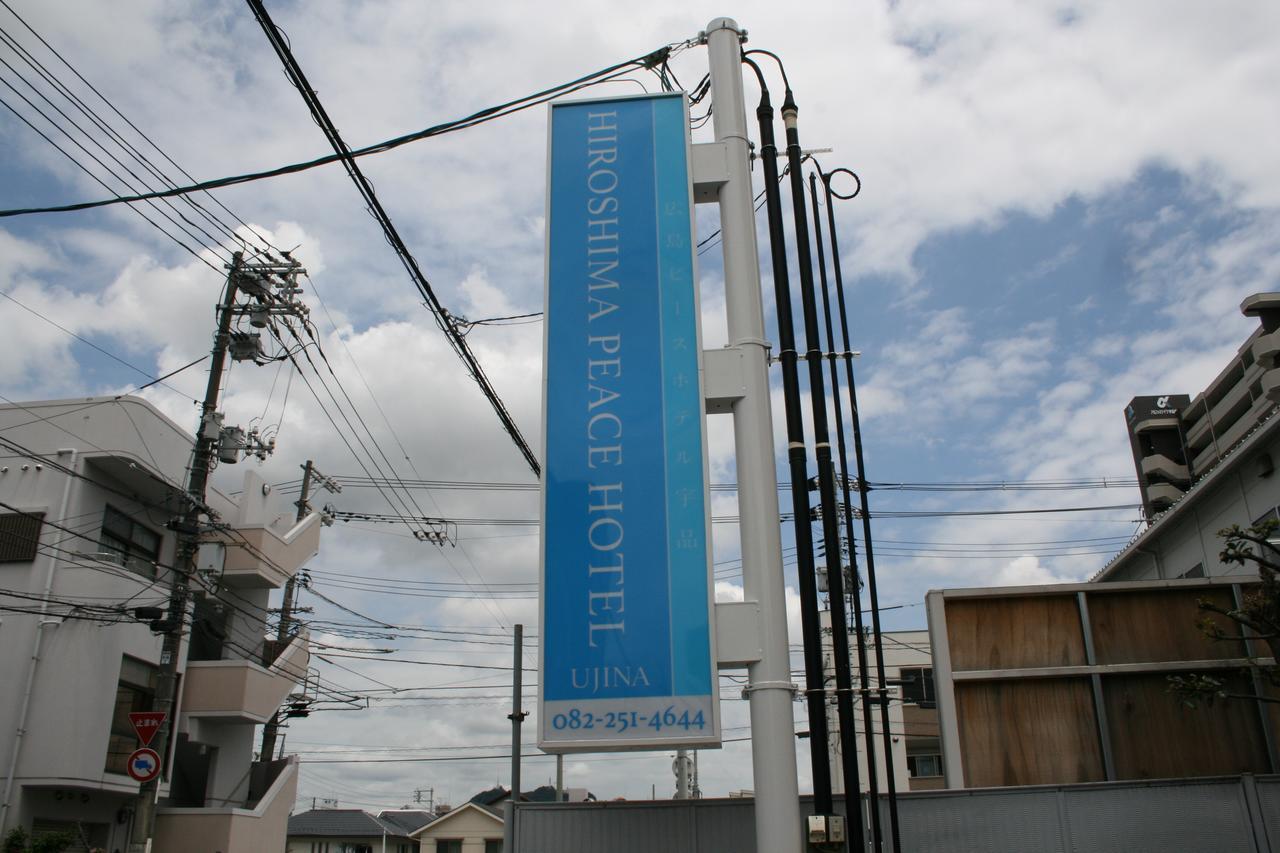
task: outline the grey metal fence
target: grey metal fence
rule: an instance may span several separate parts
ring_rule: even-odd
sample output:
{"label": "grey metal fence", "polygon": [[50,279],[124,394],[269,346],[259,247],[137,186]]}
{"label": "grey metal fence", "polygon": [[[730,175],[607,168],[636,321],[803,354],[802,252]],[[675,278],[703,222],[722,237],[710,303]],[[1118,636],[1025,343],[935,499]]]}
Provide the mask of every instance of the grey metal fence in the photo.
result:
{"label": "grey metal fence", "polygon": [[[1280,776],[1244,776],[1236,777],[918,792],[899,795],[899,812],[903,853],[1280,853]],[[753,801],[749,799],[519,804],[515,821],[515,853],[755,853]],[[811,802],[805,797],[799,805],[803,813],[811,813]],[[880,803],[884,827],[888,826],[887,803]]]}

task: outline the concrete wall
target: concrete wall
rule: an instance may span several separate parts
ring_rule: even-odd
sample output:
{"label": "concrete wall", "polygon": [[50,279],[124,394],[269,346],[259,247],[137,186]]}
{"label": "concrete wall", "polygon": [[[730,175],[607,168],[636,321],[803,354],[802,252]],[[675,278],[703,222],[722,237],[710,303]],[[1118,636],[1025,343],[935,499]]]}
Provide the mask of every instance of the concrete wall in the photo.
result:
{"label": "concrete wall", "polygon": [[[1280,776],[1250,776],[1168,782],[1116,783],[907,793],[899,797],[902,851],[977,851],[998,853],[1280,853]],[[520,804],[516,818],[516,853],[652,853],[738,853],[755,850],[753,799],[571,804]],[[802,797],[801,814],[811,814],[811,802]]]}
{"label": "concrete wall", "polygon": [[[102,791],[93,800],[112,815],[138,788],[127,776],[104,772],[111,716],[124,654],[152,664],[158,663],[162,641],[143,624],[107,624],[77,619],[49,620],[41,630],[35,614],[3,613],[0,628],[0,704],[0,772],[6,773],[18,742],[17,731],[37,633],[42,632],[40,658],[35,668],[25,736],[22,741],[5,829],[40,818],[62,817],[78,799],[53,802],[42,796],[24,797],[24,786],[41,785]],[[9,471],[0,475],[0,501],[24,511],[45,513],[46,519],[85,534],[82,539],[44,524],[40,541],[63,550],[44,549],[31,563],[0,563],[5,587],[39,599],[52,570],[52,597],[94,601],[128,600],[139,606],[161,602],[167,599],[167,586],[111,563],[94,559],[103,512],[108,500],[120,510],[151,522],[139,506],[92,483],[66,475],[46,464],[41,471],[27,458],[5,452],[0,461]],[[23,446],[55,453],[59,447],[77,446],[74,438],[58,434],[35,441],[24,435]],[[64,465],[114,485],[90,460],[69,455],[56,458]],[[156,523],[149,526],[163,535],[160,560],[172,560],[175,538]],[[14,419],[14,409],[0,410],[0,427]]]}

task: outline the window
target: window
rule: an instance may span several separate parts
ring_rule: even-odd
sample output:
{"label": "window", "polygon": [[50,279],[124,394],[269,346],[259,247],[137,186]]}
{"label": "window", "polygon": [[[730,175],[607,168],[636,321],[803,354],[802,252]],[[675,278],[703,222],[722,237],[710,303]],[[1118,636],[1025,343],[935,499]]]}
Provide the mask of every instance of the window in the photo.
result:
{"label": "window", "polygon": [[503,853],[503,839],[485,839],[485,853]]}
{"label": "window", "polygon": [[114,556],[129,570],[154,578],[161,545],[161,535],[134,521],[131,517],[108,505],[105,511],[99,545],[101,551]]}
{"label": "window", "polygon": [[158,672],[156,666],[126,656],[122,658],[121,670],[111,725],[105,767],[106,772],[125,774],[128,757],[137,747],[137,737],[129,717],[130,712],[148,711],[153,710]]}
{"label": "window", "polygon": [[39,542],[43,513],[27,513],[18,512],[0,514],[0,563],[17,562],[30,562],[34,560]]}
{"label": "window", "polygon": [[923,707],[933,707],[936,702],[931,668],[901,668],[899,677],[904,703],[919,705]]}
{"label": "window", "polygon": [[942,776],[942,766],[941,755],[935,754],[923,754],[919,755],[907,755],[908,774],[911,778],[924,777],[935,777]]}
{"label": "window", "polygon": [[462,839],[436,839],[436,853],[462,853]]}
{"label": "window", "polygon": [[1197,563],[1196,565],[1179,575],[1179,578],[1201,578],[1205,577],[1205,572],[1201,563]]}

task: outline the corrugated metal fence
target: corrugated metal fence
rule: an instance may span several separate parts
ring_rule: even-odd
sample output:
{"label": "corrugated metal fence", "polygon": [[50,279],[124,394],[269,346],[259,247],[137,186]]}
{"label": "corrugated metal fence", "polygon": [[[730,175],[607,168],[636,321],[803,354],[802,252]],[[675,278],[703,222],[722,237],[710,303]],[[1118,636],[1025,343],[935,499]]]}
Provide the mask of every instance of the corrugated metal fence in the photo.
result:
{"label": "corrugated metal fence", "polygon": [[[909,853],[1280,853],[1280,776],[1247,776],[1237,777],[919,792],[899,796],[902,850]],[[519,804],[515,830],[516,853],[755,853],[753,801],[749,799]],[[808,798],[801,801],[802,812],[812,812]],[[887,806],[881,802],[884,825],[888,827]]]}

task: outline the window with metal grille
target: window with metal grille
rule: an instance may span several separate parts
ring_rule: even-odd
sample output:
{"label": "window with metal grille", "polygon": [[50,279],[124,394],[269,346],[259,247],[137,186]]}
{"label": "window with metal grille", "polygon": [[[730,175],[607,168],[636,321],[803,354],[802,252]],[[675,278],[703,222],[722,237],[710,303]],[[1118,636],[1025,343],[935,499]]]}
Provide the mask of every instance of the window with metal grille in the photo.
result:
{"label": "window with metal grille", "polygon": [[0,563],[21,562],[32,562],[37,554],[43,517],[44,513],[30,513],[17,512],[0,514]]}
{"label": "window with metal grille", "polygon": [[108,504],[105,510],[99,546],[102,553],[113,556],[124,566],[132,571],[152,578],[156,576],[156,563],[159,558],[161,536]]}
{"label": "window with metal grille", "polygon": [[105,766],[107,772],[127,774],[127,759],[139,745],[136,733],[129,717],[130,712],[152,711],[154,704],[158,671],[156,666],[124,655],[122,659],[120,676],[114,705]]}

